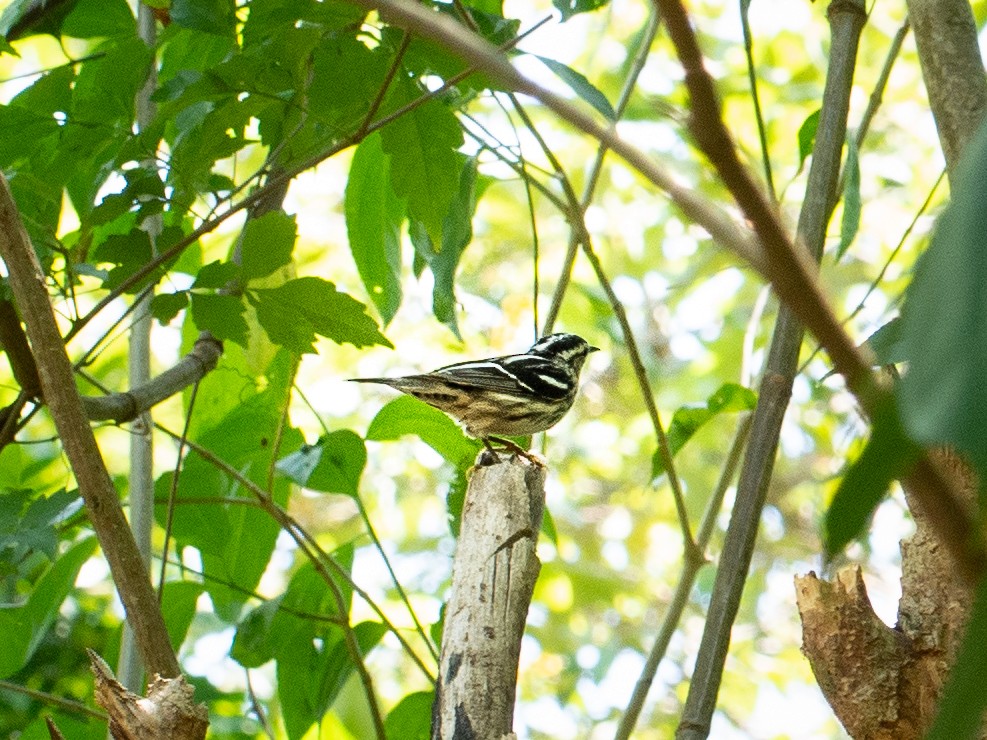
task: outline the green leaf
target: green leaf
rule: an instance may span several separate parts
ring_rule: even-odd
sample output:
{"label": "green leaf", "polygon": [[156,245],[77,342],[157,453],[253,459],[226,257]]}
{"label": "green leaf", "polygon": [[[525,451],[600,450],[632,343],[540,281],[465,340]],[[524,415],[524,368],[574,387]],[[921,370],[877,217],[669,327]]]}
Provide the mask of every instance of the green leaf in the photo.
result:
{"label": "green leaf", "polygon": [[177,653],[185,639],[192,621],[195,617],[198,598],[204,591],[203,585],[192,581],[174,581],[165,583],[162,598],[162,612],[172,648]]}
{"label": "green leaf", "polygon": [[363,440],[351,430],[339,430],[326,435],[315,445],[307,445],[278,461],[276,468],[299,485],[313,490],[330,493],[341,493],[352,496],[357,496],[359,481],[368,458]]}
{"label": "green leaf", "polygon": [[153,297],[150,304],[150,309],[152,316],[158,320],[160,324],[167,325],[177,316],[179,312],[185,309],[189,303],[188,294],[184,292],[158,294]]}
{"label": "green leaf", "polygon": [[[280,529],[276,522],[259,507],[240,504],[236,500],[257,501],[254,494],[195,454],[184,459],[178,490],[179,499],[195,499],[195,505],[178,505],[174,512],[173,530],[177,541],[183,546],[194,546],[200,551],[204,571],[211,577],[204,583],[219,617],[233,623],[268,566]],[[285,506],[292,486],[288,480],[275,476],[272,489],[268,477],[274,461],[274,441],[280,433],[280,454],[288,454],[302,444],[301,434],[291,426],[283,428],[282,414],[290,383],[290,373],[282,371],[279,363],[277,372],[267,371],[267,389],[252,396],[241,390],[229,411],[203,431],[193,426],[192,436],[198,443],[241,474],[270,493],[275,503]],[[156,499],[165,498],[170,483],[170,474],[156,488]],[[219,381],[230,394],[230,378],[221,373]],[[156,506],[157,521],[165,521],[165,506]],[[200,402],[209,396],[204,385]]]}
{"label": "green leaf", "polygon": [[906,475],[919,457],[921,448],[908,437],[901,423],[896,405],[893,401],[878,409],[873,418],[871,436],[859,458],[851,465],[843,477],[826,513],[824,541],[827,555],[832,557],[863,532],[875,509],[888,492],[891,482]]}
{"label": "green leaf", "polygon": [[900,317],[894,317],[868,337],[864,344],[874,355],[876,365],[881,366],[897,364],[907,362],[911,359],[907,353],[903,340],[903,323]]}
{"label": "green leaf", "polygon": [[82,508],[82,500],[77,490],[69,491],[62,489],[48,496],[35,496],[31,490],[0,491],[0,554],[9,549],[9,560],[14,563],[22,562],[31,551],[41,552],[52,562],[55,558],[59,541],[58,525]]}
{"label": "green leaf", "polygon": [[380,130],[382,148],[389,156],[389,174],[394,193],[407,200],[408,215],[421,222],[434,242],[441,243],[443,223],[459,185],[463,159],[456,150],[463,144],[463,135],[457,119],[449,108],[433,99],[397,119]]}
{"label": "green leaf", "polygon": [[241,274],[240,267],[234,263],[216,260],[201,267],[198,272],[192,287],[203,289],[219,289],[227,287],[230,283],[238,279]]}
{"label": "green leaf", "polygon": [[252,290],[249,294],[256,309],[259,322],[273,342],[297,353],[314,353],[315,334],[324,336],[339,344],[346,342],[359,348],[376,344],[392,348],[391,344],[379,331],[374,321],[366,314],[364,305],[345,293],[338,292],[333,283],[314,277],[302,277],[288,282],[276,288]]}
{"label": "green leaf", "polygon": [[203,331],[208,331],[221,341],[229,340],[246,347],[248,336],[248,326],[244,316],[246,308],[241,298],[230,295],[215,295],[191,293],[191,311],[193,320],[197,328]]}
{"label": "green leaf", "polygon": [[859,229],[862,209],[860,190],[860,179],[859,158],[855,140],[852,136],[848,136],[843,199],[843,212],[841,222],[841,235],[836,254],[837,261],[843,256],[853,241]]}
{"label": "green leaf", "polygon": [[615,121],[617,117],[616,113],[606,96],[597,88],[581,73],[562,63],[549,58],[535,55],[535,56],[573,90],[576,94],[610,121]]}
{"label": "green leaf", "polygon": [[135,33],[136,27],[134,16],[125,0],[79,0],[63,21],[60,31],[62,35],[83,39],[121,35]]}
{"label": "green leaf", "polygon": [[375,133],[363,140],[354,153],[345,193],[345,212],[350,249],[362,280],[386,326],[394,317],[402,300],[401,281],[401,226],[404,220],[404,210],[387,177],[388,159],[382,148],[380,135]]}
{"label": "green leaf", "polygon": [[903,324],[902,347],[911,364],[901,383],[901,416],[911,438],[923,444],[950,444],[968,455],[983,476],[987,471],[987,382],[987,303],[984,299],[984,286],[987,282],[987,253],[982,246],[987,226],[987,128],[983,124],[968,144],[956,172],[952,201],[940,218],[930,244],[918,262],[913,281],[908,287],[901,317]]}
{"label": "green leaf", "polygon": [[455,294],[455,276],[461,257],[472,238],[472,220],[478,199],[486,185],[487,180],[478,178],[476,159],[468,158],[463,166],[458,194],[452,203],[443,225],[441,249],[437,249],[424,224],[414,219],[409,223],[409,235],[418,255],[429,265],[434,277],[433,292],[433,312],[437,319],[450,328],[456,337],[460,338],[456,311],[458,303]]}
{"label": "green leaf", "polygon": [[799,161],[799,166],[798,171],[801,172],[806,159],[811,155],[813,149],[820,116],[820,110],[817,110],[808,116],[800,127],[798,133]]}
{"label": "green leaf", "polygon": [[241,265],[244,278],[248,280],[266,276],[291,263],[291,258],[297,236],[297,232],[295,218],[279,210],[270,212],[258,218],[250,220],[246,225],[242,246],[242,256]]}
{"label": "green leaf", "polygon": [[608,4],[609,0],[553,0],[553,4],[560,12],[562,16],[562,20],[566,21],[574,15],[581,13],[594,11]]}
{"label": "green leaf", "polygon": [[81,567],[96,552],[97,538],[91,537],[77,543],[55,560],[51,567],[40,577],[24,603],[18,606],[0,609],[0,632],[3,636],[3,648],[0,652],[0,678],[7,678],[25,665],[38,647],[57,615],[61,605],[71,590]]}
{"label": "green leaf", "polygon": [[[104,288],[108,290],[114,289],[138,270],[144,267],[151,258],[153,253],[150,238],[147,232],[136,228],[125,234],[113,234],[97,245],[93,251],[92,258],[95,263],[109,263],[117,265],[110,270],[104,283]],[[142,281],[137,285],[129,289],[128,293],[139,292],[148,282]]]}
{"label": "green leaf", "polygon": [[462,520],[462,514],[465,503],[466,492],[468,487],[468,480],[467,473],[473,458],[465,459],[455,467],[455,474],[453,480],[449,484],[446,496],[446,510],[450,531],[454,538],[459,538]]}
{"label": "green leaf", "polygon": [[[136,37],[110,46],[105,55],[86,61],[80,66],[74,88],[71,118],[72,122],[90,125],[97,131],[102,126],[106,136],[114,132],[107,127],[115,122],[129,127],[133,119],[136,92],[144,82],[152,60],[152,52],[143,41]],[[86,130],[77,128],[74,133],[81,134]]]}
{"label": "green leaf", "polygon": [[458,467],[465,459],[471,464],[482,446],[480,442],[466,437],[457,424],[444,413],[411,396],[403,395],[384,406],[371,421],[366,437],[368,441],[386,441],[395,440],[406,434],[415,434],[445,459]]}
{"label": "green leaf", "polygon": [[13,0],[0,16],[0,32],[9,42],[39,34],[49,34],[57,38],[60,33],[61,25],[65,17],[75,4],[73,0],[56,3],[40,3],[36,0]]}
{"label": "green leaf", "polygon": [[939,703],[938,712],[932,727],[926,736],[926,740],[953,740],[978,738],[982,725],[982,721],[987,703],[987,692],[983,691],[984,675],[984,646],[987,642],[987,579],[980,578],[969,619],[965,627],[963,642]]}
{"label": "green leaf", "polygon": [[422,691],[408,694],[402,698],[386,717],[384,725],[387,740],[429,740],[431,731],[432,709],[435,699],[435,691]]}
{"label": "green leaf", "polygon": [[[702,426],[720,414],[752,410],[756,404],[756,395],[754,391],[737,384],[726,383],[708,398],[705,406],[684,406],[675,411],[667,432],[667,436],[672,455],[677,454]],[[659,450],[654,453],[652,464],[652,479],[657,478],[665,472],[665,465]]]}
{"label": "green leaf", "polygon": [[284,595],[265,602],[248,613],[239,623],[229,656],[246,668],[257,668],[275,657],[277,636],[272,635],[272,626],[277,615]]}
{"label": "green leaf", "polygon": [[236,25],[235,6],[234,0],[173,0],[170,9],[170,19],[176,24],[187,28],[221,36],[230,36],[234,33]]}

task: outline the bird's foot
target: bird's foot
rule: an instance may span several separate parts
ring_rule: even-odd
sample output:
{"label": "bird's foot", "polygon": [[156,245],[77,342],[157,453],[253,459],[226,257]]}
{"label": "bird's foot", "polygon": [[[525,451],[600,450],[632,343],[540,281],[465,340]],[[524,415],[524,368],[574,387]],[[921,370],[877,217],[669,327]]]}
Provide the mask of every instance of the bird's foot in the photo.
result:
{"label": "bird's foot", "polygon": [[522,457],[537,467],[545,467],[545,462],[536,454],[526,450],[510,440],[499,437],[492,436],[483,440],[488,452],[494,455],[495,459],[497,459],[496,453],[490,443],[490,441],[495,442],[516,456]]}

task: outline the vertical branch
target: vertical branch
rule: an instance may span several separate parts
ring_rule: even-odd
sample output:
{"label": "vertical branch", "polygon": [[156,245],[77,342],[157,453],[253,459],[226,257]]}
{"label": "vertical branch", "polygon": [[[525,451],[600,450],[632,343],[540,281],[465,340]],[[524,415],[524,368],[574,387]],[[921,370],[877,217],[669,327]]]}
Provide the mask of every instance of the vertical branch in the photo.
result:
{"label": "vertical branch", "polygon": [[177,677],[180,672],[147,571],[121,508],[117,493],[107,471],[75,386],[72,367],[57,327],[40,266],[19,215],[6,179],[0,176],[0,254],[6,264],[10,284],[25,321],[28,338],[34,351],[43,393],[106,559],[147,670],[165,677]]}
{"label": "vertical branch", "polygon": [[[677,736],[691,740],[707,737],[729,645],[731,629],[737,613],[757,536],[757,531],[773,468],[781,428],[795,376],[804,328],[790,307],[784,304],[780,309],[752,423],[751,437],[739,478],[737,496],[724,543],[696,665]],[[866,17],[863,3],[856,0],[835,0],[829,9],[833,40],[817,135],[797,232],[818,262],[824,248],[826,227],[834,207],[858,42]],[[711,79],[701,71],[703,63],[679,3],[659,0],[664,14],[667,5],[676,22],[666,16],[666,22],[677,29],[675,41],[692,82],[695,128],[696,139],[706,139],[702,147],[715,147],[723,158],[732,156],[732,143],[723,127],[697,125],[711,116],[720,119],[715,100]],[[734,187],[743,179],[743,172],[734,173]],[[747,198],[751,202],[761,197],[752,191]]]}
{"label": "vertical branch", "polygon": [[[153,456],[153,437],[150,411],[144,411],[134,421],[131,427],[128,483],[130,522],[135,540],[147,568],[150,564],[154,501]],[[152,324],[149,308],[153,290],[152,286],[135,298],[134,321],[130,329],[128,360],[128,383],[130,388],[139,388],[151,379],[151,332]],[[123,630],[118,665],[118,679],[122,685],[134,692],[140,692],[143,687],[143,673],[131,628],[125,622]],[[149,66],[145,82],[136,95],[137,126],[141,131],[151,124],[156,106],[150,99],[157,85],[156,63]],[[141,39],[150,47],[154,46],[156,35],[155,20],[152,9],[143,3],[138,3],[138,32]],[[149,236],[153,251],[163,223],[160,214],[148,218],[141,227]],[[146,166],[153,165],[153,158],[144,162]]]}
{"label": "vertical branch", "polygon": [[543,513],[545,469],[514,457],[511,461],[475,468],[466,493],[461,531],[454,557],[451,594],[447,604],[431,736],[435,740],[452,740],[456,738],[502,738],[512,732],[519,653],[529,606],[540,567],[535,550]]}
{"label": "vertical branch", "polygon": [[937,129],[951,179],[961,152],[983,119],[987,108],[987,79],[977,40],[977,28],[969,0],[908,0],[907,4],[910,23],[913,29],[920,63]]}

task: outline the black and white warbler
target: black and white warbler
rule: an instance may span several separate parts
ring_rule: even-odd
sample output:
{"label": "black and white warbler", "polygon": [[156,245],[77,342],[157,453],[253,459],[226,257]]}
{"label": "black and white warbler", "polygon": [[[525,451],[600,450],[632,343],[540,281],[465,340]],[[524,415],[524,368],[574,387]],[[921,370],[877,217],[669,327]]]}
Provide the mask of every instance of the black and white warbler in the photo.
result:
{"label": "black and white warbler", "polygon": [[495,441],[517,452],[517,446],[495,435],[529,435],[546,430],[558,422],[572,406],[577,392],[580,371],[588,354],[598,349],[575,334],[557,333],[540,338],[526,353],[453,364],[424,374],[387,378],[355,378],[355,382],[384,384],[417,398],[443,411],[462,423],[468,435],[479,438],[496,458],[490,440]]}

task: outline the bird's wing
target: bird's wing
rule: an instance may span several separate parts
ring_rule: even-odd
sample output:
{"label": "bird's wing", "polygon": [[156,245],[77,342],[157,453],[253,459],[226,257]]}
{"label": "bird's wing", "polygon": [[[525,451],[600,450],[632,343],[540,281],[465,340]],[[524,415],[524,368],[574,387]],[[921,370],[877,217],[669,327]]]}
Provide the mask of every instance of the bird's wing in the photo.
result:
{"label": "bird's wing", "polygon": [[441,368],[433,373],[451,382],[464,386],[511,393],[526,392],[553,399],[565,397],[569,393],[572,385],[565,368],[547,359],[529,354],[521,354],[485,360],[461,363]]}

